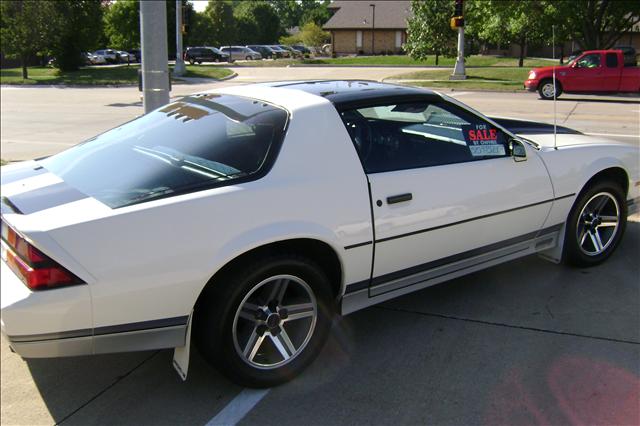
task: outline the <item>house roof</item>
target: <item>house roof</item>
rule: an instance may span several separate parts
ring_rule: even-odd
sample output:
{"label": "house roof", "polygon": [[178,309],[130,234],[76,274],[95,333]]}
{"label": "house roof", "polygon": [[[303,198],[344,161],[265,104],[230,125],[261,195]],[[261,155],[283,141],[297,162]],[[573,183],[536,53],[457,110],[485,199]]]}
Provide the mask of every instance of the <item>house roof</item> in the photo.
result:
{"label": "house roof", "polygon": [[[330,9],[336,9],[334,15],[324,24],[323,29],[327,30],[346,29],[370,29],[373,27],[376,29],[407,29],[407,20],[412,14],[410,0],[388,0],[354,1],[338,0],[332,2],[329,6]],[[370,5],[375,5],[375,26],[373,22],[373,9]]]}

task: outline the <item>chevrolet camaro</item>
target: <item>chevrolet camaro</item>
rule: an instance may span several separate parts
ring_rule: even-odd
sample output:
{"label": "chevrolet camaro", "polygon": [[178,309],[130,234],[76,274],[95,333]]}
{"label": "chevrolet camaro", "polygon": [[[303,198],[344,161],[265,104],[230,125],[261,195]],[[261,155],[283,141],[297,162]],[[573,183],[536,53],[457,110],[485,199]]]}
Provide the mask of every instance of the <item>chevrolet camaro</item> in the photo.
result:
{"label": "chevrolet camaro", "polygon": [[191,340],[208,361],[236,382],[250,386],[272,386],[292,378],[312,362],[326,340],[333,315],[343,315],[466,274],[534,253],[553,261],[591,267],[613,254],[624,234],[627,216],[637,208],[640,187],[638,147],[590,137],[561,127],[555,135],[547,125],[504,118],[489,118],[446,95],[421,89],[364,81],[293,81],[223,88],[183,98],[48,158],[1,167],[2,258],[1,267],[1,328],[12,349],[23,357],[51,357],[174,348],[174,368],[186,378]]}

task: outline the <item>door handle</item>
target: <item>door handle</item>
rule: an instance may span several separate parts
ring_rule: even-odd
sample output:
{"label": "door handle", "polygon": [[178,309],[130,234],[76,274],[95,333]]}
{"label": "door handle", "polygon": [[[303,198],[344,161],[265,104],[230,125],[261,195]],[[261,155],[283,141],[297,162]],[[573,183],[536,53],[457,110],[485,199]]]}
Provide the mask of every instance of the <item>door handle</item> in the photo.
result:
{"label": "door handle", "polygon": [[392,204],[409,201],[412,200],[412,193],[406,193],[404,194],[396,195],[388,197],[386,199],[388,204]]}

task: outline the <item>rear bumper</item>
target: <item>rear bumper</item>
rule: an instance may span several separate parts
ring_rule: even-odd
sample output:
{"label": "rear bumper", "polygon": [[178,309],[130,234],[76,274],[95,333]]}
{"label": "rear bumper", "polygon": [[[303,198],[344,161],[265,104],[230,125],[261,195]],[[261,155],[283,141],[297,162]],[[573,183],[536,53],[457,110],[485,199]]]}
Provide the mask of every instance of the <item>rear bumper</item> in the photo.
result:
{"label": "rear bumper", "polygon": [[82,285],[42,291],[30,291],[4,262],[0,260],[0,304],[0,329],[14,351],[24,358],[44,358],[148,350],[185,346],[188,316],[106,326],[94,328],[92,321],[91,300],[89,285]]}

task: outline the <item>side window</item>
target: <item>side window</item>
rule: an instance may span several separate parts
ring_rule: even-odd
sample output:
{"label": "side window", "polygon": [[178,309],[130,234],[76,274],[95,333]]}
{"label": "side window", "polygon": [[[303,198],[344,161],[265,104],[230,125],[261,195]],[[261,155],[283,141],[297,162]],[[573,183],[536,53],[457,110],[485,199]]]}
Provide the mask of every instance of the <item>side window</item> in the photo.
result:
{"label": "side window", "polygon": [[592,54],[586,55],[579,59],[576,65],[577,68],[598,68],[601,64],[601,60],[599,52],[598,54]]}
{"label": "side window", "polygon": [[615,53],[607,53],[606,56],[606,67],[611,68],[617,68],[618,66],[618,55]]}
{"label": "side window", "polygon": [[366,172],[373,173],[435,166],[503,157],[507,155],[505,133],[478,117],[449,104],[422,102],[374,106],[364,108],[342,111],[341,116],[356,148]]}

